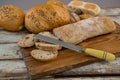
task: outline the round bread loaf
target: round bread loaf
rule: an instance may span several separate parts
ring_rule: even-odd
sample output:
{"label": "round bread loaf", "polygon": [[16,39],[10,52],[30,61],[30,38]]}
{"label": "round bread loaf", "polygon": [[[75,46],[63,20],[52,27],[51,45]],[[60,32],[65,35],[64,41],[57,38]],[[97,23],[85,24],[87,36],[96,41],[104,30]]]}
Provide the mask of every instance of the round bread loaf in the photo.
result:
{"label": "round bread loaf", "polygon": [[25,25],[26,27],[30,32],[37,33],[44,31],[50,30],[57,27],[70,23],[70,15],[68,9],[67,11],[67,6],[66,6],[62,3],[58,1],[54,1],[54,2],[52,1],[50,1],[44,4],[39,5],[34,7],[28,11],[25,17]]}
{"label": "round bread loaf", "polygon": [[0,8],[0,26],[7,30],[12,31],[18,31],[22,29],[22,27],[24,20],[24,13],[21,9],[14,5],[5,5],[1,7]]}

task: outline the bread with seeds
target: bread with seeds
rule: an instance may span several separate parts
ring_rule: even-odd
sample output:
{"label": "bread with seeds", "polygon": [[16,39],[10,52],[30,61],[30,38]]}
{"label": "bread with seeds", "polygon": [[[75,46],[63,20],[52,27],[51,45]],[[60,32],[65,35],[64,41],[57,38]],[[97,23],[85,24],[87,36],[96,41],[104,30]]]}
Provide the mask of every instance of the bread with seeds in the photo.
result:
{"label": "bread with seeds", "polygon": [[39,42],[36,42],[35,44],[36,48],[43,50],[47,50],[51,51],[60,50],[62,49],[62,47],[58,45],[51,44]]}
{"label": "bread with seeds", "polygon": [[[61,5],[61,2],[56,1],[54,2],[51,1],[51,2],[46,3],[36,6],[32,8],[26,13],[25,20],[25,26],[30,32],[37,33],[45,31],[52,30],[54,28],[70,23],[70,16],[69,12],[66,5],[66,8],[64,4]],[[63,5],[64,5],[64,7],[60,7]]]}
{"label": "bread with seeds", "polygon": [[40,50],[34,49],[36,50],[32,50],[30,54],[31,54],[32,57],[37,60],[43,61],[47,61],[54,60],[56,57],[57,59],[58,53],[58,51],[48,51]]}
{"label": "bread with seeds", "polygon": [[24,15],[25,15],[23,11],[18,7],[14,5],[5,5],[1,7],[0,8],[0,26],[7,30],[12,31],[18,31],[22,29],[24,21]]}
{"label": "bread with seeds", "polygon": [[18,45],[21,47],[25,47],[23,48],[27,47],[31,47],[34,46],[35,42],[34,34],[29,34],[27,35],[18,41]]}

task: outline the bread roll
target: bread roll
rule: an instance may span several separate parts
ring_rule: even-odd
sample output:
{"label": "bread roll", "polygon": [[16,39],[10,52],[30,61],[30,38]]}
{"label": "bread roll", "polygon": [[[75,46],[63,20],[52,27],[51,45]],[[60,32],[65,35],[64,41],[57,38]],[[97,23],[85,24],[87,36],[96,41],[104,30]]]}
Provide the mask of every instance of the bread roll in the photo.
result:
{"label": "bread roll", "polygon": [[85,14],[98,15],[100,13],[101,9],[97,4],[93,3],[86,2],[75,0],[77,1],[72,1],[68,4],[70,11],[74,12],[78,14],[85,13]]}
{"label": "bread roll", "polygon": [[1,7],[0,8],[0,26],[7,30],[12,31],[18,31],[22,29],[24,20],[24,13],[21,9],[14,5],[5,5]]}
{"label": "bread roll", "polygon": [[115,24],[110,18],[106,17],[94,17],[96,18],[91,18],[83,20],[80,21],[72,24],[65,25],[61,27],[54,29],[53,32],[57,37],[66,42],[72,43],[75,44],[82,42],[82,41],[87,39],[90,38],[100,35],[104,34],[109,33],[115,30],[116,28]]}
{"label": "bread roll", "polygon": [[75,13],[71,13],[71,23],[77,22],[80,21],[80,17]]}
{"label": "bread roll", "polygon": [[34,59],[42,61],[48,61],[52,60],[56,58],[58,54],[58,51],[49,51],[37,50],[38,49],[31,51],[31,55]]}
{"label": "bread roll", "polygon": [[50,30],[57,27],[70,23],[70,15],[68,9],[67,11],[67,7],[62,3],[61,5],[61,2],[57,1],[53,2],[54,1],[50,1],[50,2],[36,6],[29,10],[26,15],[25,18],[25,25],[26,27],[30,32],[37,33],[44,31]]}

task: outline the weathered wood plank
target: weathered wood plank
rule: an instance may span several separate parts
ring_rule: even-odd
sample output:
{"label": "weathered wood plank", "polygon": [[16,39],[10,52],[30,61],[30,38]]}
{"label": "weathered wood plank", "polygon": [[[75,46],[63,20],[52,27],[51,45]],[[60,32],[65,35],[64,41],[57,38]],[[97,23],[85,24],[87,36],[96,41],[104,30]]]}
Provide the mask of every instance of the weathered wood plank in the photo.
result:
{"label": "weathered wood plank", "polygon": [[58,74],[56,74],[60,76],[65,75],[89,75],[93,74],[91,75],[98,74],[120,74],[120,57],[118,58],[114,61],[108,62],[103,61],[103,62],[96,63],[89,65],[77,68],[75,68],[71,70]]}
{"label": "weathered wood plank", "polygon": [[43,79],[37,79],[40,80],[120,80],[120,77],[115,77],[109,76],[111,77],[84,77],[72,78],[55,78]]}
{"label": "weathered wood plank", "polygon": [[5,61],[0,61],[0,75],[1,79],[3,77],[11,77],[15,76],[13,77],[21,76],[26,77],[27,76],[26,73],[27,75],[27,70],[25,64],[23,60],[8,60],[10,61],[7,60]]}
{"label": "weathered wood plank", "polygon": [[22,54],[21,53],[20,48],[17,44],[13,43],[15,44],[0,44],[0,59],[18,59],[22,58]]}
{"label": "weathered wood plank", "polygon": [[105,8],[107,9],[102,9],[101,12],[101,14],[106,15],[120,15],[120,8]]}
{"label": "weathered wood plank", "polygon": [[19,41],[18,40],[22,38],[26,33],[26,31],[14,32],[5,31],[4,29],[0,29],[0,43],[12,43],[10,42],[14,43]]}

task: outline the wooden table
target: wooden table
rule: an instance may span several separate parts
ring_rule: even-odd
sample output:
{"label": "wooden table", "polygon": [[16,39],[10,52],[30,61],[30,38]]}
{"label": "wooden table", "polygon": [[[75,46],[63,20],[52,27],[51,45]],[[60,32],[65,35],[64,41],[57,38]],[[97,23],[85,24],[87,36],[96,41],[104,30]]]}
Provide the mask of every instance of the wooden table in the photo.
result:
{"label": "wooden table", "polygon": [[[20,47],[16,44],[19,39],[23,37],[26,33],[26,31],[14,32],[9,32],[2,29],[0,29],[0,80],[4,80],[5,79],[9,80],[10,79],[15,80],[13,79],[22,80],[28,80],[28,78],[27,69],[22,56],[21,52]],[[59,80],[86,80],[90,79],[93,80],[97,80],[105,78],[105,79],[120,80],[120,57],[118,57],[115,61],[107,62],[105,61],[81,67],[74,68],[74,69],[53,75],[44,77],[39,80],[50,80],[48,79],[54,80],[52,79]],[[101,13],[105,15],[111,15],[111,18],[116,21],[116,22],[120,24],[120,8],[111,8],[107,9],[103,9]]]}

